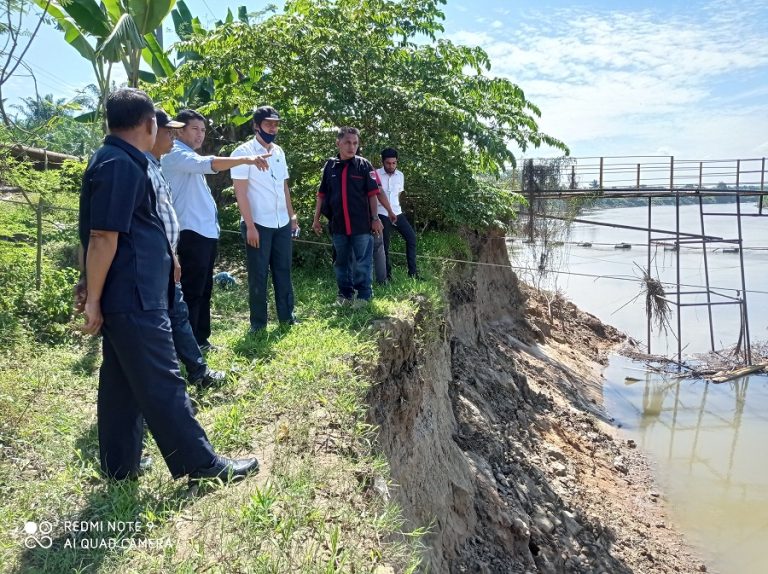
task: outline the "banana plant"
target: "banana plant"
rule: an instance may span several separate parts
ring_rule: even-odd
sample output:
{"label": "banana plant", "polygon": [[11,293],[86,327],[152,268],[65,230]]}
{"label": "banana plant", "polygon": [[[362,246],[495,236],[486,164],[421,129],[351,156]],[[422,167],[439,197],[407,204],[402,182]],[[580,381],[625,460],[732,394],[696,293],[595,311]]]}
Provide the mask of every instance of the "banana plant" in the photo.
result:
{"label": "banana plant", "polygon": [[[172,65],[155,38],[153,33],[175,6],[176,0],[103,0],[99,2],[92,0],[53,0],[48,4],[47,13],[55,19],[67,42],[92,64],[102,96],[102,104],[109,90],[112,66],[120,62],[125,69],[130,87],[138,87],[142,55],[152,66],[154,62],[168,72],[172,72]],[[34,0],[42,9],[48,0]]]}

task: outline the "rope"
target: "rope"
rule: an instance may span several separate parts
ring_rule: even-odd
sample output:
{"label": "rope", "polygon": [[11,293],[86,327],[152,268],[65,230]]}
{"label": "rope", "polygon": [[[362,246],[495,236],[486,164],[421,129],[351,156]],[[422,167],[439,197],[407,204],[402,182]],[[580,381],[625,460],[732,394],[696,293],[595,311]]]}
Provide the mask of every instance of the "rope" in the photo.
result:
{"label": "rope", "polygon": [[[537,273],[538,269],[530,268],[508,264],[503,264],[472,261],[461,259],[424,255],[417,255],[417,258],[445,262],[459,263],[469,265],[508,269]],[[548,270],[547,273],[552,273],[562,275],[631,282],[640,282],[640,278],[633,276],[609,275],[600,275],[568,271],[554,270]],[[321,246],[330,248],[333,244],[325,242],[302,239],[294,239],[298,243],[302,243]],[[741,292],[741,289],[711,286],[709,286],[710,291],[715,290],[723,290],[728,291]],[[706,289],[706,286],[680,283],[680,287],[689,287],[693,288]],[[768,291],[752,290],[746,290],[747,293],[768,295]],[[390,251],[390,255],[407,256],[403,252]],[[227,233],[240,235],[240,232],[229,230],[222,230],[223,233]],[[676,286],[675,283],[661,281],[661,285]]]}

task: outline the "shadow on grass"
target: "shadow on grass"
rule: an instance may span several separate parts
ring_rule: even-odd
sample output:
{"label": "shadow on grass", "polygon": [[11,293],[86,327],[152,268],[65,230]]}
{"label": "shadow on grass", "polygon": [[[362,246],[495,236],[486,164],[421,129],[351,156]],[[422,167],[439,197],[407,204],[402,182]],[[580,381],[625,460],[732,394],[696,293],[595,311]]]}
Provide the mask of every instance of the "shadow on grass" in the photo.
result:
{"label": "shadow on grass", "polygon": [[115,561],[125,553],[163,547],[168,541],[153,533],[153,525],[145,517],[155,515],[159,507],[179,509],[188,502],[186,483],[177,487],[169,498],[163,494],[162,498],[154,491],[140,488],[138,481],[106,481],[95,486],[87,496],[87,501],[79,513],[66,521],[52,524],[40,523],[40,531],[24,541],[27,548],[20,557],[18,566],[14,572],[19,574],[33,572],[56,574],[66,572],[97,572],[106,561]]}
{"label": "shadow on grass", "polygon": [[232,345],[232,350],[235,354],[248,359],[253,359],[268,358],[272,356],[272,348],[282,339],[288,335],[292,326],[280,324],[277,328],[271,329],[263,329],[255,333],[247,332]]}
{"label": "shadow on grass", "polygon": [[85,353],[76,361],[72,365],[72,373],[80,375],[91,375],[96,372],[98,362],[101,357],[101,337],[90,337],[87,342],[85,348]]}
{"label": "shadow on grass", "polygon": [[47,522],[43,509],[38,517],[38,532],[24,536],[25,549],[20,556],[14,573],[19,574],[32,572],[57,574],[65,572],[96,572],[103,568],[118,572],[112,565],[128,552],[145,551],[169,545],[172,541],[154,531],[155,526],[194,501],[191,497],[187,482],[183,480],[157,488],[157,484],[142,487],[139,480],[116,481],[103,478],[98,471],[98,439],[96,423],[92,425],[75,440],[74,447],[80,460],[81,472],[75,474],[74,481],[80,481],[85,500],[76,515],[63,517],[58,521]]}

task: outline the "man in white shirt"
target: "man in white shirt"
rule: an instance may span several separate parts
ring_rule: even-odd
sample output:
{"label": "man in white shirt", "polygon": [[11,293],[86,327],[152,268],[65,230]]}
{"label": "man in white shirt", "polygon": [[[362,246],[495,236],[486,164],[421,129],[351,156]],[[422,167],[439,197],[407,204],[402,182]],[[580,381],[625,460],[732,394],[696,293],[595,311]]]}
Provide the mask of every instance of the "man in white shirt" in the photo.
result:
{"label": "man in white shirt", "polygon": [[236,166],[247,165],[265,170],[269,168],[265,157],[257,156],[223,157],[199,155],[196,150],[200,149],[205,138],[206,124],[205,117],[193,110],[182,110],[174,119],[186,125],[177,132],[177,137],[172,150],[161,158],[162,171],[171,187],[173,202],[180,228],[178,257],[181,268],[181,285],[189,310],[189,321],[200,349],[204,351],[211,349],[210,303],[213,281],[213,270],[217,252],[219,229],[216,205],[206,181],[205,174],[213,174]]}
{"label": "man in white shirt", "polygon": [[231,175],[241,216],[241,232],[245,243],[249,290],[250,332],[254,333],[265,328],[267,324],[267,276],[271,270],[278,320],[285,324],[294,324],[296,320],[294,313],[294,295],[291,276],[292,258],[292,236],[299,231],[297,218],[293,210],[288,182],[289,176],[285,155],[281,147],[273,142],[279,129],[280,116],[272,106],[261,106],[255,110],[253,118],[254,137],[234,150],[231,157],[257,156],[268,157],[268,169],[263,172],[245,164],[231,169]]}
{"label": "man in white shirt", "polygon": [[402,212],[399,199],[400,195],[404,190],[404,174],[397,169],[398,161],[398,153],[396,149],[390,147],[381,151],[382,166],[377,171],[380,181],[382,195],[388,199],[392,210],[397,216],[396,223],[391,222],[386,208],[379,202],[378,215],[383,227],[383,239],[386,262],[386,268],[387,280],[391,279],[391,263],[389,255],[389,247],[393,226],[401,234],[406,244],[406,256],[409,276],[413,278],[419,278],[416,260],[416,234],[406,217]]}

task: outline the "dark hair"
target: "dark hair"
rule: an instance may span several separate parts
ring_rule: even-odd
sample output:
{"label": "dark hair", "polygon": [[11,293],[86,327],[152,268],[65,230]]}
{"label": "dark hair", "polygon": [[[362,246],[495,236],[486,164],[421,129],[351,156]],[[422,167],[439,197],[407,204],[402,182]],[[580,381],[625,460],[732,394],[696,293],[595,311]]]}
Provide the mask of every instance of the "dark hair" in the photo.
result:
{"label": "dark hair", "polygon": [[383,162],[386,159],[393,158],[397,159],[398,157],[398,153],[396,149],[391,147],[390,147],[383,149],[381,152],[381,158]]}
{"label": "dark hair", "polygon": [[353,127],[340,127],[337,133],[336,139],[339,140],[343,139],[347,135],[357,135],[360,140],[360,132],[357,128]]}
{"label": "dark hair", "polygon": [[258,126],[265,120],[270,119],[278,121],[281,119],[277,111],[274,107],[270,106],[260,106],[254,110],[254,112],[252,120],[255,125]]}
{"label": "dark hair", "polygon": [[206,123],[205,117],[197,111],[189,109],[184,109],[177,113],[174,119],[180,122],[187,123],[192,120],[198,120]]}
{"label": "dark hair", "polygon": [[107,125],[110,131],[128,130],[138,126],[149,117],[154,117],[155,113],[153,101],[144,91],[134,88],[122,88],[109,93],[106,103],[106,111]]}

